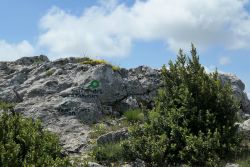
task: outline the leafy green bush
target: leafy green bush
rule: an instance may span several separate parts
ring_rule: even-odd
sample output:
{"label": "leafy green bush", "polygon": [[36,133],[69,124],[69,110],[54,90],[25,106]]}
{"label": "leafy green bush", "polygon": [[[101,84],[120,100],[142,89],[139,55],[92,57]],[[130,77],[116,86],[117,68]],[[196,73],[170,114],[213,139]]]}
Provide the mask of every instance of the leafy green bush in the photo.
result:
{"label": "leafy green bush", "polygon": [[1,101],[0,102],[0,110],[8,111],[9,110],[13,108],[14,106],[14,104],[13,103],[9,103]]}
{"label": "leafy green bush", "polygon": [[[51,133],[47,131],[43,131],[40,121],[35,121],[31,119],[25,118],[18,114],[7,114],[5,111],[0,118],[0,166],[8,167],[19,167],[34,166],[38,167],[47,166],[53,166],[57,167],[70,166],[68,159],[63,157],[60,152],[61,150],[59,143],[58,137]],[[7,105],[1,105],[5,108]]]}
{"label": "leafy green bush", "polygon": [[130,131],[130,137],[128,141],[123,144],[127,157],[132,159],[139,158],[153,166],[174,166],[182,164],[190,166],[220,166],[220,162],[234,155],[239,147],[240,140],[235,123],[237,119],[236,113],[239,108],[233,97],[230,85],[222,85],[217,72],[211,74],[207,74],[199,62],[195,47],[192,44],[191,57],[190,59],[180,50],[179,55],[175,63],[169,61],[169,71],[164,65],[162,69],[162,79],[165,85],[159,91],[156,101],[156,107],[149,113],[149,117],[143,125],[132,127]]}
{"label": "leafy green bush", "polygon": [[143,112],[142,113],[141,109],[134,109],[132,110],[126,111],[124,114],[124,115],[129,122],[136,122],[143,121],[144,117]]}
{"label": "leafy green bush", "polygon": [[93,150],[93,155],[97,161],[102,161],[115,162],[120,160],[123,159],[123,147],[122,147],[120,142],[116,143],[109,143],[101,145],[97,145]]}

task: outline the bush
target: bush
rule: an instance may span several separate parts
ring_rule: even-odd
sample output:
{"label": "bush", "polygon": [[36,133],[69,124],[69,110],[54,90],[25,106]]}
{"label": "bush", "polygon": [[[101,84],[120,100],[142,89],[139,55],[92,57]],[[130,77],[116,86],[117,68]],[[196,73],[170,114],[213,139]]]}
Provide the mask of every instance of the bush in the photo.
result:
{"label": "bush", "polygon": [[59,143],[58,137],[51,133],[47,131],[43,131],[40,121],[35,121],[31,119],[25,118],[18,114],[7,114],[5,111],[0,118],[0,166],[22,167],[27,166],[34,166],[38,167],[45,166],[55,166],[61,167],[65,166],[70,166],[68,159],[63,157],[60,152],[61,150]]}
{"label": "bush", "polygon": [[129,140],[123,144],[127,157],[132,159],[139,158],[153,166],[174,166],[182,164],[193,166],[220,166],[220,162],[234,155],[239,147],[240,140],[235,123],[237,119],[236,113],[239,108],[233,97],[230,85],[222,85],[218,75],[217,71],[211,74],[207,74],[199,62],[195,47],[192,44],[191,57],[190,59],[180,50],[179,55],[175,63],[169,61],[169,71],[164,65],[162,69],[162,78],[165,85],[159,91],[156,101],[156,107],[149,113],[149,117],[143,125],[139,126],[135,126],[131,128]]}
{"label": "bush", "polygon": [[123,147],[122,147],[120,142],[116,143],[109,143],[101,145],[97,145],[93,150],[93,155],[97,161],[98,161],[115,162],[121,160],[123,157]]}
{"label": "bush", "polygon": [[134,109],[132,110],[126,111],[124,114],[124,115],[129,122],[136,122],[143,121],[144,117],[143,112],[142,113],[141,109]]}

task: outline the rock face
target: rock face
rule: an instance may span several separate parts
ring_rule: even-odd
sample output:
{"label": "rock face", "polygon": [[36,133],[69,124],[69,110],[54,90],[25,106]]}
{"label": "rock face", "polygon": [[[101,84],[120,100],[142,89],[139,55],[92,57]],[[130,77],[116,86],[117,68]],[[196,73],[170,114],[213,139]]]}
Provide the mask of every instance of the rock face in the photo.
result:
{"label": "rock face", "polygon": [[250,113],[250,102],[248,98],[246,93],[244,92],[245,88],[245,84],[238,78],[234,75],[230,74],[220,74],[219,76],[221,79],[222,83],[228,83],[232,85],[232,87],[234,95],[239,102],[240,102],[241,106],[241,108],[244,112],[249,113]]}
{"label": "rock face", "polygon": [[[131,69],[125,69],[113,70],[111,65],[103,64],[93,66],[88,64],[80,64],[83,59],[77,58],[72,58],[60,59],[52,62],[44,55],[32,57],[25,57],[13,62],[0,62],[0,100],[10,102],[16,102],[15,112],[19,112],[28,117],[37,118],[42,120],[44,128],[59,134],[62,145],[66,153],[75,154],[82,153],[86,150],[90,128],[89,125],[98,121],[106,115],[118,115],[130,108],[135,108],[145,103],[152,107],[153,103],[153,99],[157,93],[157,89],[161,86],[160,71],[149,67],[143,66]],[[249,101],[244,91],[244,85],[241,80],[231,75],[221,74],[222,82],[228,82],[233,85],[235,95],[240,101],[242,105],[242,110],[249,113],[250,109]]]}
{"label": "rock face", "polygon": [[128,130],[126,129],[121,129],[121,130],[113,132],[110,132],[101,136],[97,139],[97,144],[104,144],[117,142],[128,138]]}
{"label": "rock face", "polygon": [[250,119],[249,119],[245,121],[239,125],[241,131],[243,132],[247,139],[248,138],[250,141]]}

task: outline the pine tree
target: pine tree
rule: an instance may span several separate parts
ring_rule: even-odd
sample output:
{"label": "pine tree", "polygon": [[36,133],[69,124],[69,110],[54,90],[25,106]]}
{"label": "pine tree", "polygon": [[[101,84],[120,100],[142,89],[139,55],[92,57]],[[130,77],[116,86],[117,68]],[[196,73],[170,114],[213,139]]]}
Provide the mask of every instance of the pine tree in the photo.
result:
{"label": "pine tree", "polygon": [[238,106],[234,99],[230,85],[222,85],[218,76],[218,71],[211,74],[206,73],[203,66],[199,62],[196,49],[192,43],[191,58],[187,57],[180,49],[176,62],[169,61],[169,70],[164,65],[162,68],[162,79],[165,85],[159,91],[156,101],[156,106],[149,114],[149,120],[142,125],[134,126],[131,130],[129,140],[123,144],[126,155],[131,158],[139,158],[147,162],[153,166],[171,166],[183,164],[193,166],[219,166],[220,161],[234,154],[239,146],[240,140],[235,123],[237,120],[236,113],[238,110]]}

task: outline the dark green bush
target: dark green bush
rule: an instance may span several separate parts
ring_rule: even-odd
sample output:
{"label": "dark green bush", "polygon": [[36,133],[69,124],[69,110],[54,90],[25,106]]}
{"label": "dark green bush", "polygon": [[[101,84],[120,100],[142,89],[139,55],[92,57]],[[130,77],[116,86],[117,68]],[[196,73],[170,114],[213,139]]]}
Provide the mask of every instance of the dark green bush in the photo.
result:
{"label": "dark green bush", "polygon": [[159,90],[158,96],[156,100],[156,106],[149,114],[148,120],[140,126],[137,125],[132,127],[129,140],[123,144],[127,157],[132,159],[139,158],[145,161],[152,166],[174,166],[184,164],[190,166],[220,166],[221,161],[233,156],[239,147],[240,140],[235,123],[237,120],[236,113],[238,110],[238,106],[233,97],[230,85],[222,85],[217,72],[211,74],[207,74],[199,62],[199,58],[193,45],[192,44],[191,57],[190,59],[180,50],[179,55],[175,63],[169,61],[169,70],[163,65],[162,72],[162,78],[164,82],[163,88]]}
{"label": "dark green bush", "polygon": [[[41,122],[35,121],[31,119],[25,118],[18,114],[7,114],[5,111],[0,118],[0,167],[24,167],[28,166],[45,167],[50,166],[59,167],[63,167],[70,166],[69,160],[61,156],[61,146],[60,148],[58,137],[51,133],[47,131],[42,130]],[[2,105],[5,104],[0,102],[1,108],[6,108],[6,105]]]}

